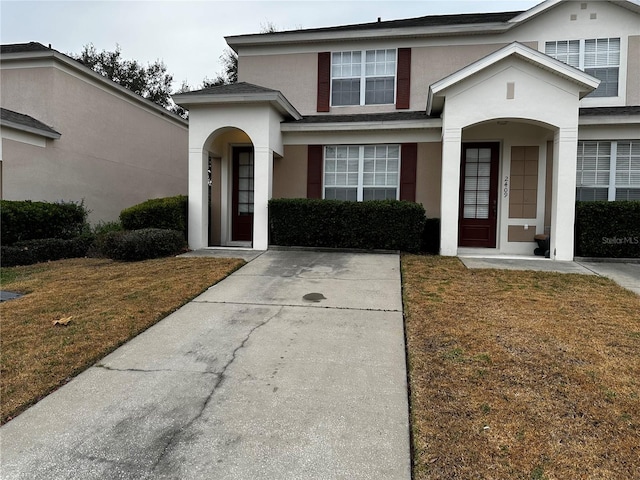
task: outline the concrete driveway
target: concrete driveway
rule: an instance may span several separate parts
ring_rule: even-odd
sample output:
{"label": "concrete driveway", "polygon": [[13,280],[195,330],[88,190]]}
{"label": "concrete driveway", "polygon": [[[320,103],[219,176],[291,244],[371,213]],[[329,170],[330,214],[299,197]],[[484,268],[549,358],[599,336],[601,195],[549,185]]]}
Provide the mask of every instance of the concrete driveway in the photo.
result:
{"label": "concrete driveway", "polygon": [[399,256],[270,250],[95,365],[0,429],[2,479],[389,479],[410,479],[410,453]]}

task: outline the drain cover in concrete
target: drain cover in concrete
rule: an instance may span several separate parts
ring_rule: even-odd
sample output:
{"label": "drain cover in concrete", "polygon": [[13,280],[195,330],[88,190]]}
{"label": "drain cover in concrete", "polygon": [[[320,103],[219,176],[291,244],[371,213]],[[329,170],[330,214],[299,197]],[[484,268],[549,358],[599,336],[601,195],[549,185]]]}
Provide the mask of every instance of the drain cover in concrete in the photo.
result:
{"label": "drain cover in concrete", "polygon": [[303,296],[303,299],[306,300],[314,302],[319,302],[327,298],[321,293],[313,292],[307,294]]}

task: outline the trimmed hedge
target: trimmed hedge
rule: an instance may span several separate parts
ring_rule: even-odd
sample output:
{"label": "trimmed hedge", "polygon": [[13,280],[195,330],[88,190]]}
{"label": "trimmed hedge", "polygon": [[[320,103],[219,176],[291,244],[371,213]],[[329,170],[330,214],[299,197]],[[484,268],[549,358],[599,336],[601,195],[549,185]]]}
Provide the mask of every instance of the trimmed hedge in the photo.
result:
{"label": "trimmed hedge", "polygon": [[10,267],[20,265],[29,265],[37,263],[68,258],[74,258],[85,257],[94,240],[93,235],[87,234],[70,239],[62,239],[56,238],[38,239],[16,242],[14,245],[1,247],[1,262],[3,267]]}
{"label": "trimmed hedge", "polygon": [[87,230],[88,225],[86,221],[88,212],[83,203],[63,202],[56,203],[23,201],[15,201],[1,200],[0,205],[0,227],[2,235],[2,245],[9,246],[17,242],[38,239],[70,239],[78,236]]}
{"label": "trimmed hedge", "polygon": [[115,260],[126,261],[136,261],[171,256],[184,252],[186,249],[186,243],[182,232],[173,230],[149,228],[130,231],[112,231],[105,234],[102,240],[102,253],[108,257]]}
{"label": "trimmed hedge", "polygon": [[125,209],[120,212],[120,222],[125,230],[135,230],[151,228],[182,231],[186,239],[187,233],[188,205],[188,197],[183,195],[178,196],[152,199]]}
{"label": "trimmed hedge", "polygon": [[298,246],[367,249],[383,249],[416,252],[420,250],[425,222],[425,211],[421,205],[413,202],[391,200],[358,202],[310,199],[274,199],[269,202],[271,243],[283,246]]}
{"label": "trimmed hedge", "polygon": [[576,202],[576,226],[575,245],[576,255],[586,257],[631,258],[640,258],[640,201],[619,201],[613,202],[599,201],[597,202]]}

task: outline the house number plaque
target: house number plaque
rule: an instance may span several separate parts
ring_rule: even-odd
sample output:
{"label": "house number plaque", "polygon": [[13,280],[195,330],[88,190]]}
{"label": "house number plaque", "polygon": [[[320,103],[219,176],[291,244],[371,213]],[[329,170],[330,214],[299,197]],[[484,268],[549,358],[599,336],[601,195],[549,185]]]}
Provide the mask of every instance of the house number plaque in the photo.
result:
{"label": "house number plaque", "polygon": [[509,176],[505,176],[503,184],[503,197],[506,198],[508,197],[509,193]]}

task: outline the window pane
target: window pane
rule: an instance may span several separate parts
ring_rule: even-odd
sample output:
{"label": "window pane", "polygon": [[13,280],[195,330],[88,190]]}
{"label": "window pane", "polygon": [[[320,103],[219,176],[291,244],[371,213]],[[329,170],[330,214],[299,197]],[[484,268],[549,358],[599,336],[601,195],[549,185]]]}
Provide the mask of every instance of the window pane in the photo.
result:
{"label": "window pane", "polygon": [[353,201],[357,201],[357,189],[353,188],[325,188],[325,199]]}
{"label": "window pane", "polygon": [[374,200],[394,200],[397,198],[396,193],[396,188],[365,188],[363,191],[363,201]]}
{"label": "window pane", "polygon": [[615,196],[616,201],[640,201],[640,188],[616,188],[616,198]]}
{"label": "window pane", "polygon": [[608,68],[585,68],[585,73],[593,76],[601,80],[601,82],[597,89],[587,96],[592,97],[614,97],[618,95],[619,71],[619,67],[610,67]]}
{"label": "window pane", "polygon": [[392,104],[394,101],[394,79],[385,77],[386,78],[369,78],[366,80],[365,93],[365,104]]}
{"label": "window pane", "polygon": [[606,201],[608,198],[608,188],[577,188],[576,193],[576,199],[579,201]]}
{"label": "window pane", "polygon": [[604,190],[604,200],[607,200],[607,188],[597,189],[593,188],[582,189],[579,187],[592,187],[601,186],[605,187],[609,185],[610,171],[610,166],[611,142],[585,141],[580,141],[578,144],[578,151],[576,181],[579,195],[585,195],[585,199],[579,198],[579,200],[589,199],[594,201],[596,193],[601,196],[601,191]]}
{"label": "window pane", "polygon": [[580,44],[579,40],[572,40],[570,41],[546,42],[545,47],[545,53],[550,56],[569,65],[578,68],[579,66],[580,50]]}
{"label": "window pane", "polygon": [[347,105],[360,105],[360,79],[334,79],[332,82],[332,105],[336,106]]}

